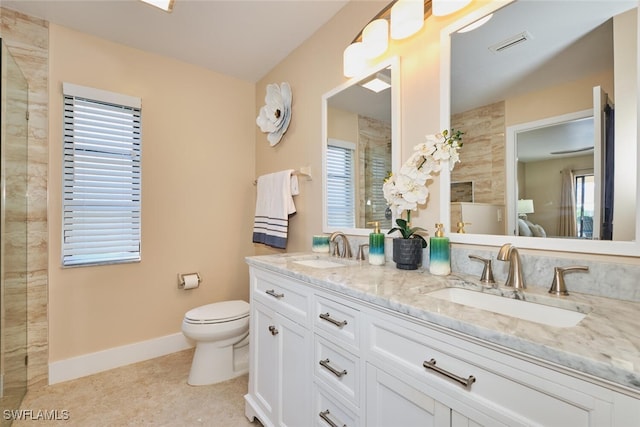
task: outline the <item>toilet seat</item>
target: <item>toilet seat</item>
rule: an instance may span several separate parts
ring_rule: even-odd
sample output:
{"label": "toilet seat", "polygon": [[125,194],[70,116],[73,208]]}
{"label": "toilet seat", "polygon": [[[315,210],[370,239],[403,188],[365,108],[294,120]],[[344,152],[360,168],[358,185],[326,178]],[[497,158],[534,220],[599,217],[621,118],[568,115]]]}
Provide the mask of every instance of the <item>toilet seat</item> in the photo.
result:
{"label": "toilet seat", "polygon": [[249,310],[250,306],[247,302],[240,300],[234,300],[232,301],[226,301],[209,304],[192,309],[185,314],[184,321],[191,324],[212,324],[228,322],[244,318],[249,316]]}

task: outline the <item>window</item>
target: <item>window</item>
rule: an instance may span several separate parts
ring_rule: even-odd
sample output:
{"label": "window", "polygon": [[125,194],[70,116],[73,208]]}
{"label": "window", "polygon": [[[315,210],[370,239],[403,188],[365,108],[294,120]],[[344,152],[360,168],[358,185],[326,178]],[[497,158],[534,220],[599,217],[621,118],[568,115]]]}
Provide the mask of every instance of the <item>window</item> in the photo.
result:
{"label": "window", "polygon": [[62,249],[62,262],[64,266],[92,265],[140,261],[141,224],[141,99],[64,83],[63,88],[64,97],[63,224]]}
{"label": "window", "polygon": [[333,227],[354,228],[355,224],[355,207],[354,197],[355,193],[353,180],[354,170],[355,144],[330,138],[327,151],[327,218],[328,226]]}
{"label": "window", "polygon": [[576,211],[577,237],[588,238],[592,238],[593,234],[593,221],[595,201],[594,202],[595,188],[594,175],[592,174],[575,175],[576,207]]}

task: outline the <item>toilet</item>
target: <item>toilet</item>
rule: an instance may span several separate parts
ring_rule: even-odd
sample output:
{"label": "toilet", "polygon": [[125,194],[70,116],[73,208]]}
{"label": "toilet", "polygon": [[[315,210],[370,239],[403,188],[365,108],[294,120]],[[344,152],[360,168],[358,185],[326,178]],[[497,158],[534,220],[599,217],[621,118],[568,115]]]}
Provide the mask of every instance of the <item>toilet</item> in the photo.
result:
{"label": "toilet", "polygon": [[189,385],[206,385],[218,383],[238,376],[248,372],[249,348],[249,304],[241,300],[233,300],[214,303],[194,308],[185,314],[182,325],[182,331],[184,336],[196,342],[196,347],[188,380]]}

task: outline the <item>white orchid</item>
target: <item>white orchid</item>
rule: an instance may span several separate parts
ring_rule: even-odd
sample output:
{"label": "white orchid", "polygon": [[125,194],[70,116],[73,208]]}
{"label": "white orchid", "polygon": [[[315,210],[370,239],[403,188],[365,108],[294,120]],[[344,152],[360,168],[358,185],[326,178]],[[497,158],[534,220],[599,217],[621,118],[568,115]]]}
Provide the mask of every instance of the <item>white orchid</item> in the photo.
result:
{"label": "white orchid", "polygon": [[272,84],[267,85],[265,100],[265,105],[261,108],[256,121],[262,132],[268,133],[267,138],[271,146],[275,146],[281,139],[288,128],[291,118],[291,108],[292,94],[291,89],[288,83],[284,82],[280,85]]}
{"label": "white orchid", "polygon": [[[433,178],[433,174],[440,171],[442,161],[449,161],[450,171],[454,168],[455,164],[460,161],[458,150],[463,146],[461,141],[463,133],[452,129],[450,135],[448,129],[434,135],[427,135],[424,142],[415,146],[414,151],[396,174],[391,174],[383,185],[383,194],[389,206],[396,211],[396,215],[400,218],[403,212],[407,211],[407,222],[401,219],[396,221],[400,231],[410,226],[410,214],[412,210],[417,210],[417,206],[426,203],[429,193],[427,186],[429,181]],[[403,232],[403,236],[407,233],[411,236],[410,229]]]}

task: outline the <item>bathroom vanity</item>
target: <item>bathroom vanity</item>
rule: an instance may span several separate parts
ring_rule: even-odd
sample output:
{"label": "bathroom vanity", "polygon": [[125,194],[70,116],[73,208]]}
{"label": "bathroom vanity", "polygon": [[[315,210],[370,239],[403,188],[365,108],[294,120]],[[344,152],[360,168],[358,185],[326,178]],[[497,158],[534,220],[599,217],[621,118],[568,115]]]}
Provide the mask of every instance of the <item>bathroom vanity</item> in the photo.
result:
{"label": "bathroom vanity", "polygon": [[[480,292],[498,298],[513,297],[513,290],[484,288],[474,278],[463,275],[433,276],[424,270],[400,271],[390,263],[384,266],[307,254],[284,254],[249,257],[251,283],[250,372],[245,412],[249,419],[257,418],[266,426],[412,426],[416,425],[455,426],[640,426],[640,331],[638,320],[640,304],[578,294],[562,297],[549,296],[544,289],[532,287],[519,296],[537,306],[550,306],[561,314],[542,314],[547,324],[537,322],[535,308],[532,321],[473,307],[461,300],[456,304],[450,295],[441,295],[445,287]],[[564,326],[563,312],[579,313],[575,326]]]}

